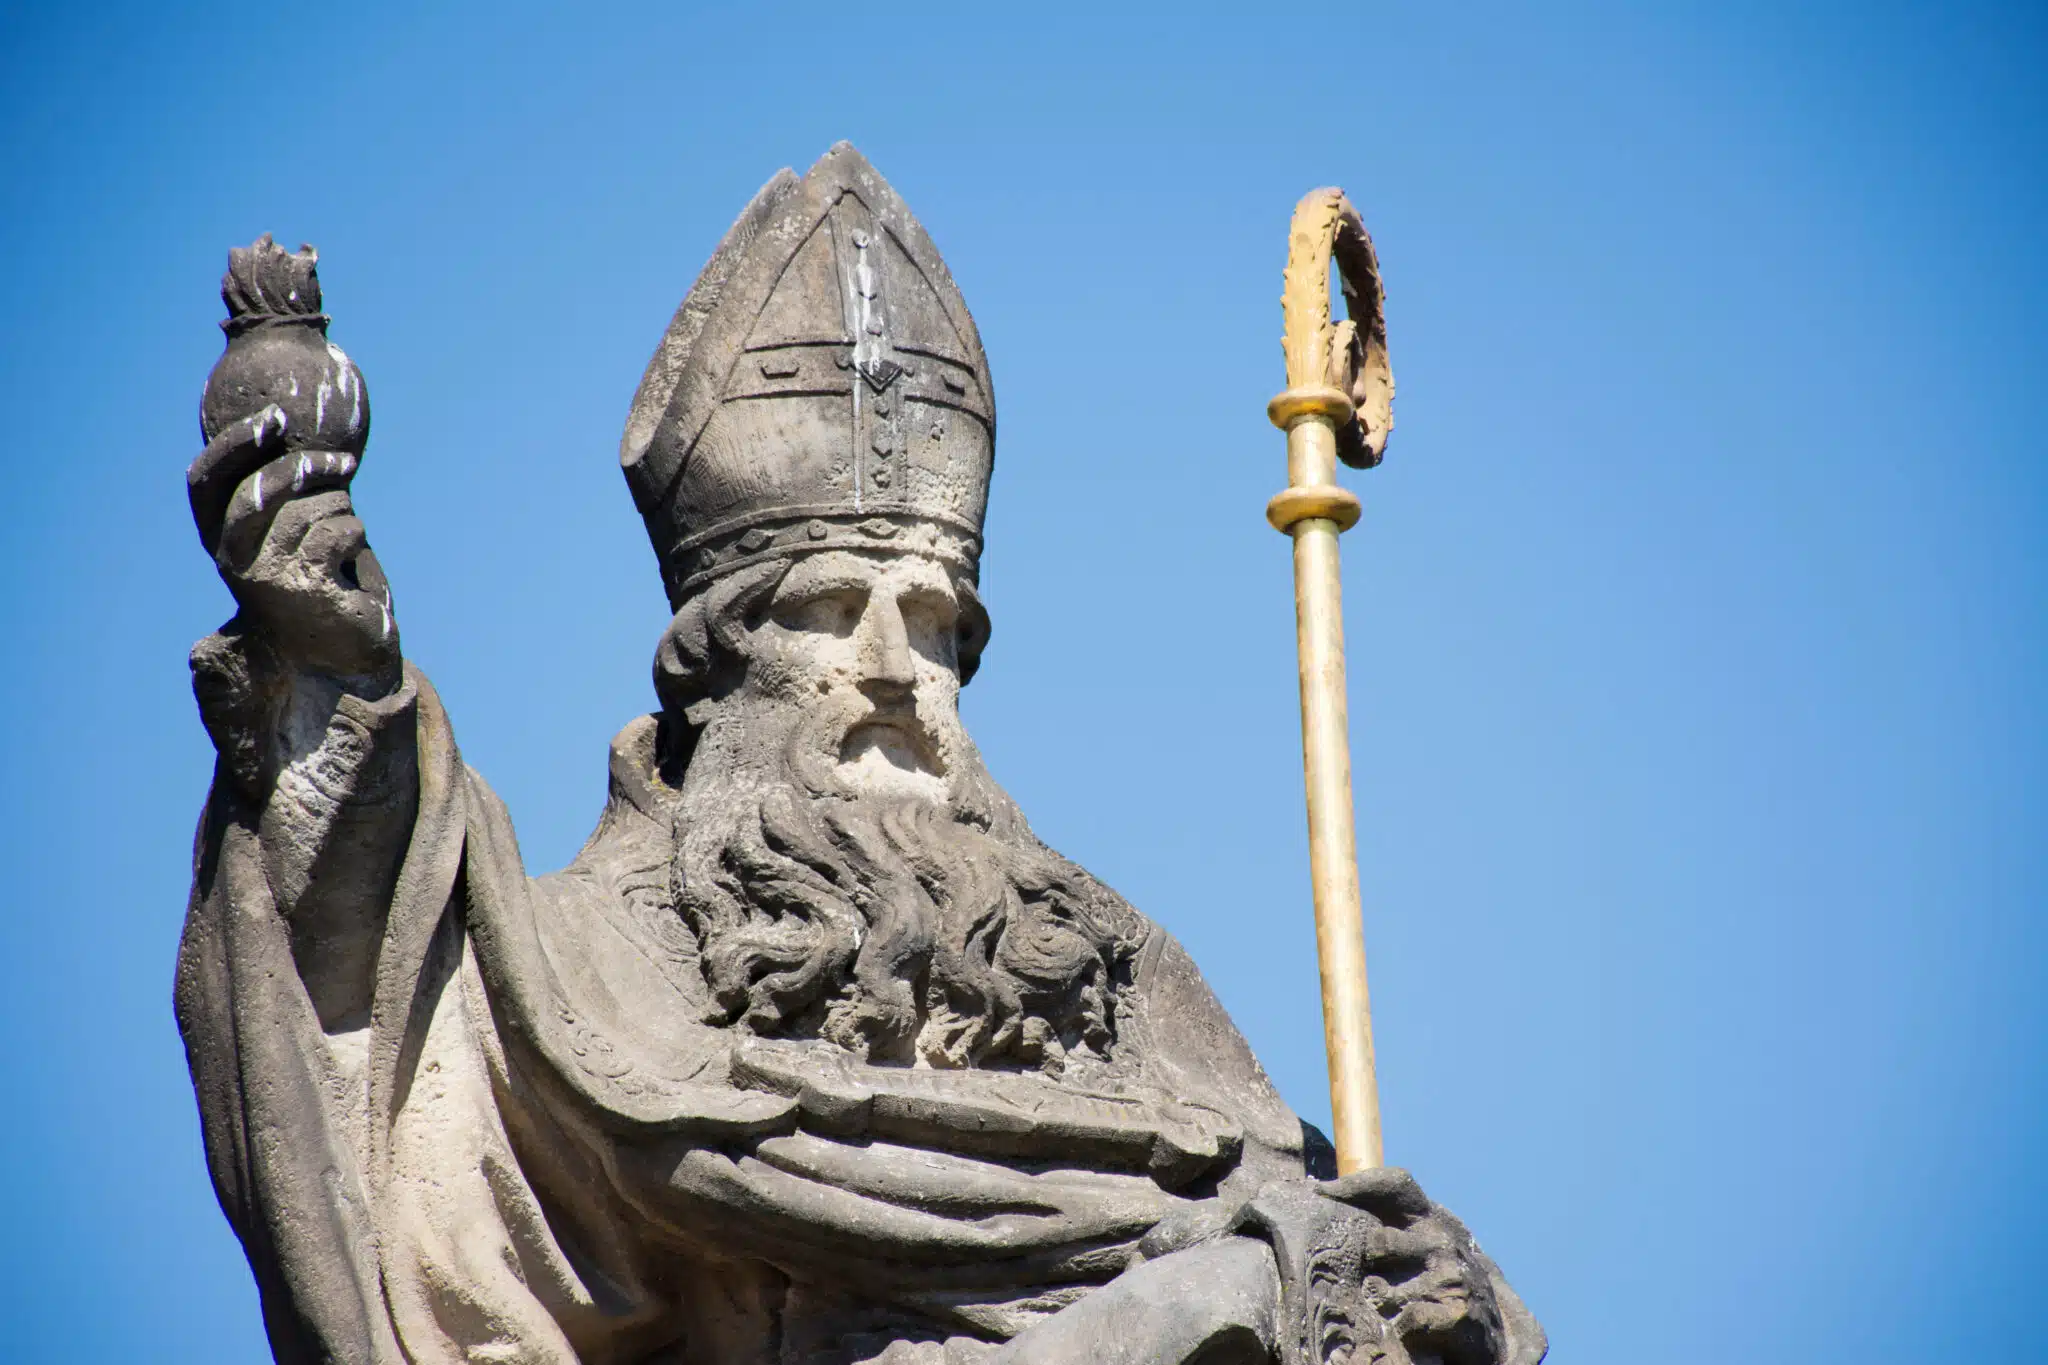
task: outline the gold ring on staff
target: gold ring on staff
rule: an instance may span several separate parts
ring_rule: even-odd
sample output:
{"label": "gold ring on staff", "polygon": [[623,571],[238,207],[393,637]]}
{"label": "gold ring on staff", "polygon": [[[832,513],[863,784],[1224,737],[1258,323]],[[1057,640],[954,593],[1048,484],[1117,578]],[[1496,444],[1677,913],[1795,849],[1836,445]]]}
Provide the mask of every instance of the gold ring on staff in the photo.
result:
{"label": "gold ring on staff", "polygon": [[1287,389],[1269,401],[1267,411],[1271,424],[1285,431],[1307,417],[1326,417],[1333,427],[1341,426],[1353,420],[1355,409],[1350,397],[1341,390],[1327,385],[1306,385]]}
{"label": "gold ring on staff", "polygon": [[1362,504],[1357,496],[1341,486],[1325,484],[1291,487],[1274,496],[1266,508],[1266,519],[1278,530],[1288,534],[1297,523],[1310,519],[1323,519],[1333,522],[1339,532],[1349,530],[1361,518]]}

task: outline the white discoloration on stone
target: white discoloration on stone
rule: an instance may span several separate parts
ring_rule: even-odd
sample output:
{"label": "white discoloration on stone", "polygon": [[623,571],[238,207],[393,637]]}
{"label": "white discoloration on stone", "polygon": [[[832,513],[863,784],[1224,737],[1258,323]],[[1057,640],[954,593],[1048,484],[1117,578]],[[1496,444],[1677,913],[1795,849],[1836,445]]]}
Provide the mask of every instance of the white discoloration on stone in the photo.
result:
{"label": "white discoloration on stone", "polygon": [[855,229],[851,236],[856,258],[846,282],[851,288],[848,311],[855,335],[852,356],[854,375],[852,386],[853,425],[856,437],[852,454],[854,511],[863,511],[867,441],[860,437],[863,394],[862,377],[881,360],[886,344],[883,321],[876,308],[879,289],[876,273],[868,254],[875,237],[864,229]]}
{"label": "white discoloration on stone", "polygon": [[253,419],[252,444],[260,449],[269,435],[269,425],[274,420],[277,425],[277,433],[281,436],[287,429],[287,418],[282,409],[273,406],[267,408]]}
{"label": "white discoloration on stone", "polygon": [[359,376],[345,352],[330,340],[326,344],[327,353],[335,368],[334,390],[338,397],[347,398],[350,403],[349,431],[360,428],[363,387]]}

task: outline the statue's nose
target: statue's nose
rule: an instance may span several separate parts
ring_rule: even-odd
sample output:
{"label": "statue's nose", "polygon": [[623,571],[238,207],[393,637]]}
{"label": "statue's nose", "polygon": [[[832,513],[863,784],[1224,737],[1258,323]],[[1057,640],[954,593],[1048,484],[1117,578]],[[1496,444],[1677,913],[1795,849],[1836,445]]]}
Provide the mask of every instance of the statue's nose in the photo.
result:
{"label": "statue's nose", "polygon": [[861,691],[877,702],[900,702],[908,698],[915,684],[915,671],[905,623],[898,602],[885,594],[876,594],[870,601],[863,623]]}

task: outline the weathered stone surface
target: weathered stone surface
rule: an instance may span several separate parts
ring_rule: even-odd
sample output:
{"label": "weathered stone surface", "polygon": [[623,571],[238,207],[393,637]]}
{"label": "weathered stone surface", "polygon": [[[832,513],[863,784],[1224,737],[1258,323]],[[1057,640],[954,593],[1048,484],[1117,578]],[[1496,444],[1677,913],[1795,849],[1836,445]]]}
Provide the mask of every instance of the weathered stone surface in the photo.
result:
{"label": "weathered stone surface", "polygon": [[528,877],[503,806],[461,758],[434,689],[403,657],[388,591],[349,500],[369,420],[360,373],[326,342],[310,252],[238,251],[227,285],[231,342],[205,402],[206,448],[189,472],[195,521],[240,611],[193,651],[195,692],[221,757],[201,827],[176,993],[217,1192],[250,1257],[276,1356],[283,1362],[933,1362],[1536,1362],[1543,1336],[1467,1233],[1398,1171],[1327,1180],[1327,1146],[1288,1110],[1178,944],[1104,885],[1041,843],[983,765],[955,705],[989,635],[976,584],[996,418],[987,365],[973,323],[928,237],[872,167],[842,144],[803,177],[780,173],[748,207],[678,312],[635,398],[621,454],[675,610],[655,654],[659,712],[627,725],[612,747],[610,797],[585,848],[563,872]]}

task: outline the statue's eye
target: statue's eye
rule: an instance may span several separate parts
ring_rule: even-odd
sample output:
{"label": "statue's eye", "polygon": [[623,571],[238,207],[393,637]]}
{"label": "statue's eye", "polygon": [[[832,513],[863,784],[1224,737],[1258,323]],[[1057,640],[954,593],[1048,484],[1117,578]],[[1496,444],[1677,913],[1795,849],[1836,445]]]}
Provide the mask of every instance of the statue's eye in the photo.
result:
{"label": "statue's eye", "polygon": [[849,591],[824,591],[811,594],[796,600],[778,603],[775,616],[786,628],[843,637],[851,634],[858,622],[863,603],[857,594]]}
{"label": "statue's eye", "polygon": [[954,655],[954,638],[957,627],[957,606],[949,595],[933,592],[919,592],[904,598],[901,605],[912,647],[940,663],[950,665]]}

